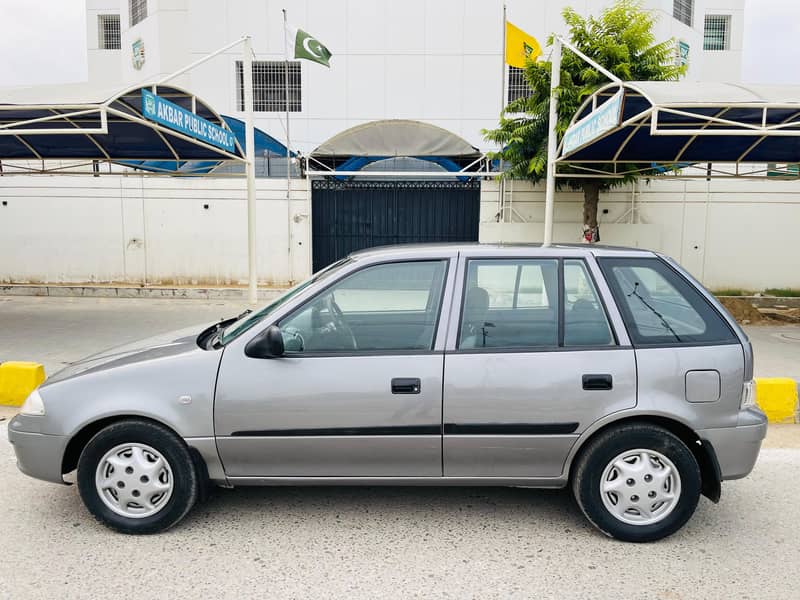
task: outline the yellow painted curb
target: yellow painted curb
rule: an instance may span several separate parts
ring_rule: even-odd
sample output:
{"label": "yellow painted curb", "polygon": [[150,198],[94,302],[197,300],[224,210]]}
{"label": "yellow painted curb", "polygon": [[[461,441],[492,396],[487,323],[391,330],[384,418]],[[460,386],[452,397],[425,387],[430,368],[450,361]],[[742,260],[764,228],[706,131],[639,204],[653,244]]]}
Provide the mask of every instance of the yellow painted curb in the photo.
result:
{"label": "yellow painted curb", "polygon": [[43,367],[40,363],[12,361],[0,363],[0,405],[21,406],[30,393],[45,380],[45,372]]}
{"label": "yellow painted curb", "polygon": [[797,382],[790,378],[755,378],[756,386],[756,397],[757,403],[767,416],[770,423],[794,423],[797,415],[798,401]]}

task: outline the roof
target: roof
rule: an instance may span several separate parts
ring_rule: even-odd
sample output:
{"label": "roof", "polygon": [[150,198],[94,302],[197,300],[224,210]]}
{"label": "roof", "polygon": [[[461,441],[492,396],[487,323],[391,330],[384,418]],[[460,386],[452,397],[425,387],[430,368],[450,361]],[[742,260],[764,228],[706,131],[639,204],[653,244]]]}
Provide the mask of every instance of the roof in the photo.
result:
{"label": "roof", "polygon": [[414,257],[419,256],[429,257],[433,255],[464,253],[471,255],[483,255],[495,257],[499,255],[505,255],[510,257],[522,255],[551,256],[650,256],[655,256],[654,252],[639,248],[618,247],[595,244],[556,244],[545,247],[538,243],[525,244],[517,243],[504,244],[500,243],[426,243],[422,244],[402,244],[372,247],[351,253],[350,257],[369,259],[402,255]]}
{"label": "roof", "polygon": [[423,157],[477,157],[481,155],[480,151],[458,135],[435,125],[418,121],[397,119],[375,121],[355,126],[332,137],[315,149],[310,155],[317,157],[343,156],[376,157],[393,157],[400,156]]}
{"label": "roof", "polygon": [[[142,88],[154,89],[155,84],[144,84],[124,90],[99,89],[82,84],[40,86],[5,90],[0,101],[0,159],[65,159],[122,161],[127,160],[165,160],[169,161],[243,159],[242,146],[238,143],[232,153],[145,119],[142,114]],[[207,104],[188,91],[170,85],[157,87],[158,95],[225,129],[231,130],[219,114]]]}
{"label": "roof", "polygon": [[[800,86],[755,86],[739,84],[683,82],[622,82],[623,100],[620,120],[617,126],[567,153],[563,153],[563,145],[559,147],[558,163],[587,171],[602,163],[617,164],[635,164],[639,170],[659,166],[683,166],[694,163],[787,163],[800,162]],[[572,125],[590,115],[594,108],[601,106],[619,91],[620,83],[609,83],[590,96],[575,114]],[[621,173],[621,168],[609,169],[603,166],[604,175],[612,172]]]}

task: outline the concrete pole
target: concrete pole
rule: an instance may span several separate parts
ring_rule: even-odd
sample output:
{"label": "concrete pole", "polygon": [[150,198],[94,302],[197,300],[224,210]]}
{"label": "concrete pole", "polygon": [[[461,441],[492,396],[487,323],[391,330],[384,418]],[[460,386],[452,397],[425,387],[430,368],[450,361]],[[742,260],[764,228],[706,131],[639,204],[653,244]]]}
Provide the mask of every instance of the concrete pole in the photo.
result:
{"label": "concrete pole", "polygon": [[557,35],[554,40],[551,61],[551,87],[549,112],[547,170],[545,205],[545,216],[543,246],[546,247],[552,244],[553,215],[554,209],[555,179],[555,164],[557,148],[557,138],[556,127],[558,115],[558,104],[557,89],[560,84],[560,72],[562,49],[562,41]]}
{"label": "concrete pole", "polygon": [[243,64],[244,94],[245,124],[245,146],[247,193],[248,241],[248,302],[255,305],[258,301],[257,292],[257,245],[256,222],[255,156],[253,98],[252,45],[251,36],[244,37]]}

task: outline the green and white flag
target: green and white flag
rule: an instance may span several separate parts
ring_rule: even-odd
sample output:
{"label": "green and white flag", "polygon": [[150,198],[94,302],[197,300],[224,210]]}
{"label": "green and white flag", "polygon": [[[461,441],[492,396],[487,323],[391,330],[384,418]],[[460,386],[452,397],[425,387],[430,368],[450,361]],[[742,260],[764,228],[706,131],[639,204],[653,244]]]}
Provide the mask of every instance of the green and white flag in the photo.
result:
{"label": "green and white flag", "polygon": [[288,41],[288,51],[291,56],[292,52],[295,59],[305,59],[330,67],[329,61],[332,55],[326,47],[310,34],[300,29],[289,27],[287,25]]}

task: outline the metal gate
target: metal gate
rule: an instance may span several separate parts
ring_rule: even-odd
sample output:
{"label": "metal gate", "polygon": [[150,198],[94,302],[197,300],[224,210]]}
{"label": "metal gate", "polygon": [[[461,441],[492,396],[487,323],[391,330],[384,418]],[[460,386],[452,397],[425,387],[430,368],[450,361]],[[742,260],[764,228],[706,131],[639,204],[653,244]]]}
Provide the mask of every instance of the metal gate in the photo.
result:
{"label": "metal gate", "polygon": [[357,181],[313,180],[312,185],[312,228],[313,268],[314,272],[354,251],[374,246],[409,243],[477,241],[479,228],[480,182],[476,180],[462,181]]}

